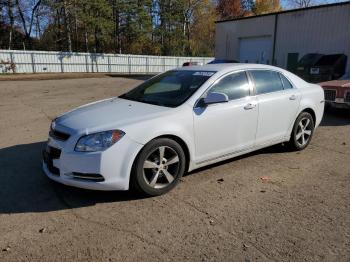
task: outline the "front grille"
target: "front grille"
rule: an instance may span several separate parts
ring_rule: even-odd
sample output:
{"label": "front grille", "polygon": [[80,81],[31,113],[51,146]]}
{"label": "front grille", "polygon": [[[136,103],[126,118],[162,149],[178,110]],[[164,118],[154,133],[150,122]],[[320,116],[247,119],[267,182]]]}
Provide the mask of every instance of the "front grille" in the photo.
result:
{"label": "front grille", "polygon": [[56,130],[50,129],[49,136],[53,138],[58,140],[65,141],[69,139],[70,135]]}
{"label": "front grille", "polygon": [[347,91],[345,97],[345,102],[349,102],[350,104],[350,91]]}
{"label": "front grille", "polygon": [[83,173],[73,172],[71,176],[76,179],[88,181],[99,182],[103,182],[105,180],[103,176],[99,174],[91,174]]}
{"label": "front grille", "polygon": [[53,160],[55,159],[59,159],[61,154],[61,150],[53,147],[47,146],[47,147],[43,152],[43,157],[44,161],[46,164],[49,171],[53,174],[59,176],[60,174],[60,170],[53,165]]}
{"label": "front grille", "polygon": [[325,100],[328,101],[335,101],[336,99],[336,90],[331,90],[327,89],[329,90],[324,90],[325,96]]}

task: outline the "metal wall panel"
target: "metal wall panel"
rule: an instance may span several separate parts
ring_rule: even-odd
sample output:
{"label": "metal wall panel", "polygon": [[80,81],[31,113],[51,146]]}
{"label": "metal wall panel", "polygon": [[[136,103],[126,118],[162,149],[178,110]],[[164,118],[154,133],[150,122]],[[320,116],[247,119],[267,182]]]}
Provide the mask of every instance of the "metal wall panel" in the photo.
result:
{"label": "metal wall panel", "polygon": [[[109,73],[132,74],[155,74],[176,68],[180,66],[185,62],[194,61],[205,64],[214,59],[211,57],[172,57],[154,56],[132,55],[105,54],[85,53],[52,52],[40,51],[1,50],[0,50],[0,61],[8,62],[13,61],[16,65],[16,73],[50,73],[73,72],[94,72]],[[0,63],[0,73],[5,73],[5,66]]]}
{"label": "metal wall panel", "polygon": [[276,59],[277,65],[286,68],[287,64],[287,59],[288,53],[299,53],[299,59],[304,55],[308,53],[316,53],[329,54],[342,53],[348,55],[348,71],[350,68],[350,4],[347,5],[327,7],[288,13],[279,15],[278,22],[276,40]]}
{"label": "metal wall panel", "polygon": [[216,36],[215,57],[219,59],[230,59],[239,60],[239,47],[240,39],[245,39],[253,37],[269,37],[273,38],[274,34],[274,16],[266,16],[262,17],[257,17],[243,20],[231,21],[216,24]]}
{"label": "metal wall panel", "polygon": [[[286,69],[288,53],[299,53],[299,58],[308,53],[316,53],[329,54],[342,53],[348,56],[348,61],[347,70],[350,70],[350,3],[337,5],[280,13],[277,16],[276,40],[275,45],[275,64]],[[273,40],[274,36],[276,14],[217,23],[216,26],[216,58],[225,59],[234,59],[239,60],[239,41],[244,38],[270,36]]]}

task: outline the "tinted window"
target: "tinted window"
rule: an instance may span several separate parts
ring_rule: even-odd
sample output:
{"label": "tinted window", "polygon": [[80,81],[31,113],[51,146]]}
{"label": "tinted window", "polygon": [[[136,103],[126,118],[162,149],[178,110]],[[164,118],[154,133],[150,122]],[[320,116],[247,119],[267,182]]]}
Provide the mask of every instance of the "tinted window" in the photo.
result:
{"label": "tinted window", "polygon": [[281,79],[279,75],[279,73],[273,71],[261,70],[257,70],[255,71],[251,71],[251,73],[254,79],[257,94],[262,94],[274,92],[278,91],[283,90],[283,87]]}
{"label": "tinted window", "polygon": [[282,74],[280,74],[282,82],[283,82],[283,88],[286,89],[292,89],[293,87],[289,80]]}
{"label": "tinted window", "polygon": [[321,58],[316,64],[316,66],[320,66],[331,65],[335,64],[337,61],[338,60],[340,59],[342,55],[340,54],[336,54],[334,55],[326,55]]}
{"label": "tinted window", "polygon": [[313,65],[323,56],[320,54],[308,54],[304,56],[300,59],[300,60],[298,64],[300,66],[308,66]]}
{"label": "tinted window", "polygon": [[350,80],[350,71],[346,73],[339,79],[342,80]]}
{"label": "tinted window", "polygon": [[145,103],[158,105],[170,107],[174,107],[178,106],[184,102],[216,72],[200,71],[181,70],[179,71],[168,71],[145,82],[139,86],[125,94],[121,96],[121,98]]}
{"label": "tinted window", "polygon": [[222,78],[222,79],[211,88],[209,92],[217,92],[226,94],[228,96],[229,100],[239,99],[244,97],[249,96],[249,90],[250,88],[246,73],[245,72],[241,72],[239,73],[235,73]]}

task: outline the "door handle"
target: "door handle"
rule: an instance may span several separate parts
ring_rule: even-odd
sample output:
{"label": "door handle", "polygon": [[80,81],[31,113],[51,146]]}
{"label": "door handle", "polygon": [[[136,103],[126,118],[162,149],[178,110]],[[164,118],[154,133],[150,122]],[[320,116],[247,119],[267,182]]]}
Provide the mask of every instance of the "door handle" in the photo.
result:
{"label": "door handle", "polygon": [[248,103],[250,104],[248,104],[243,108],[246,110],[250,110],[255,108],[256,106],[256,104]]}
{"label": "door handle", "polygon": [[297,96],[295,95],[293,95],[289,97],[289,100],[296,100],[297,98]]}

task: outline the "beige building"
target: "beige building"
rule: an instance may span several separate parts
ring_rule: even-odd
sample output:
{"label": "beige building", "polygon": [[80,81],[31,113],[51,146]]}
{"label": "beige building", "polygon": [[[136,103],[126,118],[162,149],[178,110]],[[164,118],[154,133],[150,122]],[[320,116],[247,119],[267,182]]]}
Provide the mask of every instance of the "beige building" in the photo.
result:
{"label": "beige building", "polygon": [[285,68],[289,68],[299,59],[306,54],[310,53],[329,54],[344,54],[348,57],[347,62],[347,70],[350,71],[350,1],[346,2],[293,10],[283,11],[270,14],[216,22],[216,58],[221,59],[234,59],[242,62],[272,64]]}

